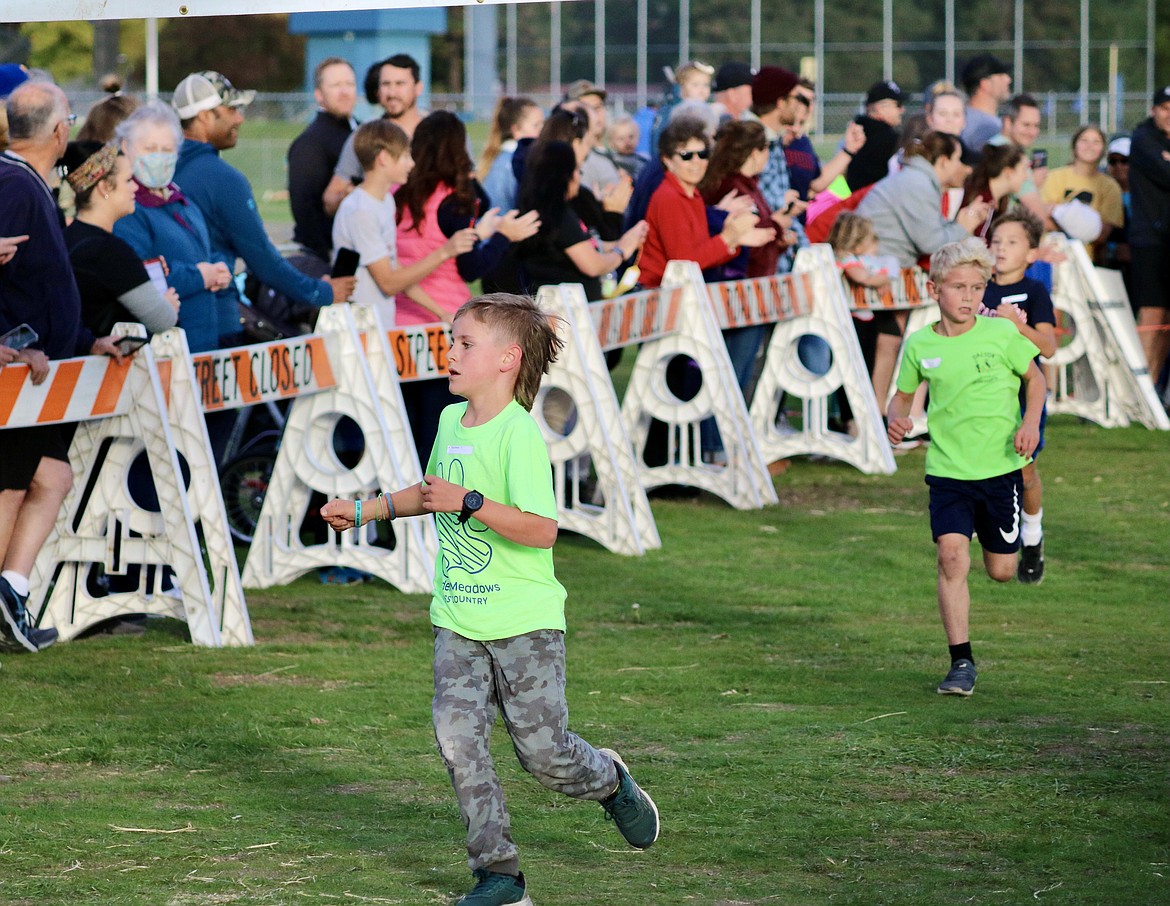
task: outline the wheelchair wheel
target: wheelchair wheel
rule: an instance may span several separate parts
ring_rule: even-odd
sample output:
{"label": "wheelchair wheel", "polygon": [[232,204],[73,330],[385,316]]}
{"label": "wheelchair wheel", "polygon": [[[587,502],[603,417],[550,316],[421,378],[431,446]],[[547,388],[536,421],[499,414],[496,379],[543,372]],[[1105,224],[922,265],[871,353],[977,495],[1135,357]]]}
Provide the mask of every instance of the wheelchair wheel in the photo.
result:
{"label": "wheelchair wheel", "polygon": [[254,450],[236,457],[225,464],[220,471],[220,482],[229,528],[233,537],[239,542],[246,544],[252,542],[275,462],[276,450]]}

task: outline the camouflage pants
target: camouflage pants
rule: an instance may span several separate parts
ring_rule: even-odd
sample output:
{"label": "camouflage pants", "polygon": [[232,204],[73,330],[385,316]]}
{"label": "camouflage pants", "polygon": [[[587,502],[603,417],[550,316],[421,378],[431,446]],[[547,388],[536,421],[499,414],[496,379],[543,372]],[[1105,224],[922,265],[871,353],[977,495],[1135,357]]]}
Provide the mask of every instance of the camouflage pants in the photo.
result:
{"label": "camouflage pants", "polygon": [[484,642],[469,640],[447,629],[435,629],[433,719],[437,743],[453,785],[467,832],[468,864],[473,871],[480,868],[516,873],[519,865],[518,852],[510,831],[510,820],[489,747],[490,736],[498,714],[502,714],[520,764],[545,787],[577,799],[600,800],[607,797],[618,783],[613,761],[567,729],[568,714],[565,696],[565,650],[563,632],[544,630],[507,639]]}

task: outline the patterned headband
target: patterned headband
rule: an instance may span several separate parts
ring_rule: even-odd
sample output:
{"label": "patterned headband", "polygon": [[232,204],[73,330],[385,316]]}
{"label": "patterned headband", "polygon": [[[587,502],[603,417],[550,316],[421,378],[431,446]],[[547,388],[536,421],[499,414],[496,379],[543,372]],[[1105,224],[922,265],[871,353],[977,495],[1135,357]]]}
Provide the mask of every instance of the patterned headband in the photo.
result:
{"label": "patterned headband", "polygon": [[69,173],[66,178],[75,192],[82,192],[91,188],[111,173],[114,168],[119,152],[118,146],[114,143],[109,143],[87,158],[83,164]]}

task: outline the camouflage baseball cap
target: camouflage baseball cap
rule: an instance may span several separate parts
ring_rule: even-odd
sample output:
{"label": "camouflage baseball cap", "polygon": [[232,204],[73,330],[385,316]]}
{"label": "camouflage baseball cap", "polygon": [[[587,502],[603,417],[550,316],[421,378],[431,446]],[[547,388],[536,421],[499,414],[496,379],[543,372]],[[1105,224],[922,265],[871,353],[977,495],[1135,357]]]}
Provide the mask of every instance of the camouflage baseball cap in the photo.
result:
{"label": "camouflage baseball cap", "polygon": [[192,119],[200,112],[213,109],[219,106],[237,107],[249,105],[254,99],[256,92],[252,90],[237,90],[223,74],[213,71],[201,71],[187,76],[179,83],[173,95],[172,104],[180,120]]}

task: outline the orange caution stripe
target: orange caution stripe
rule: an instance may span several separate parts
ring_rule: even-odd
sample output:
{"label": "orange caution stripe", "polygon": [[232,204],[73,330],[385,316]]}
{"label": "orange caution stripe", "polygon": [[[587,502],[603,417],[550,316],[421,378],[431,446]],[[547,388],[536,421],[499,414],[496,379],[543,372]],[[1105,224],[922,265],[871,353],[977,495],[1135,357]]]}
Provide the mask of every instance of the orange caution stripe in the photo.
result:
{"label": "orange caution stripe", "polygon": [[93,416],[109,415],[115,411],[131,366],[131,360],[127,358],[120,363],[111,359],[108,364],[99,387],[91,412]]}
{"label": "orange caution stripe", "polygon": [[59,421],[65,417],[84,364],[82,360],[65,360],[58,365],[52,378],[48,395],[37,418],[37,422],[50,422]]}
{"label": "orange caution stripe", "polygon": [[10,365],[0,368],[0,425],[7,424],[17,404],[22,389],[30,375],[30,369],[24,365]]}

